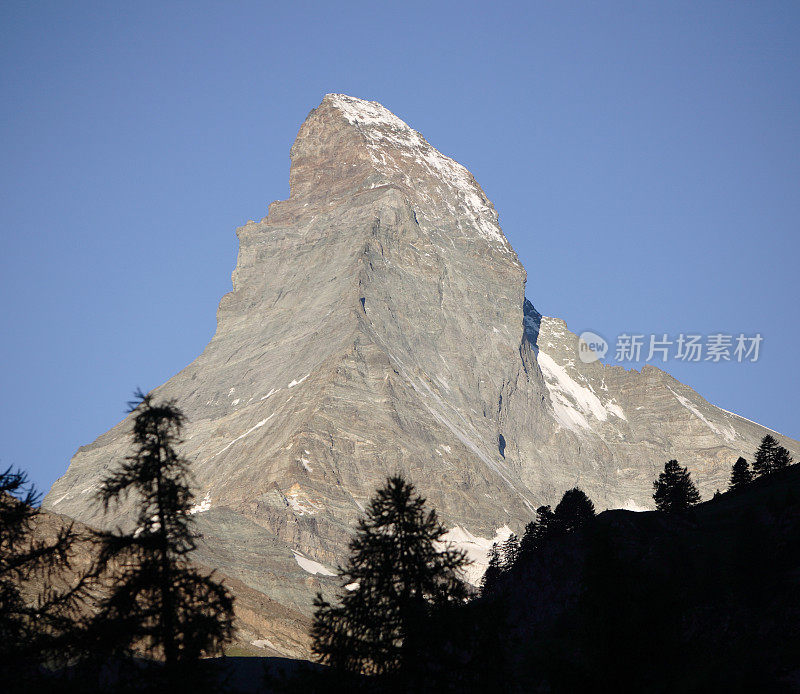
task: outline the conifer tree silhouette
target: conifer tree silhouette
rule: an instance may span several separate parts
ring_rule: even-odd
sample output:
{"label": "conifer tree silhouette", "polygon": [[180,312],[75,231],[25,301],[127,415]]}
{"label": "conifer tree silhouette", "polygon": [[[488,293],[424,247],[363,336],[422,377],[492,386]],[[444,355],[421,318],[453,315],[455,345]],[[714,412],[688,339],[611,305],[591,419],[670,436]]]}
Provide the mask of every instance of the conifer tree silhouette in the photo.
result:
{"label": "conifer tree silhouette", "polygon": [[537,508],[535,519],[527,524],[519,546],[519,557],[526,556],[538,550],[543,542],[555,532],[556,524],[554,513],[549,505],[544,505]]}
{"label": "conifer tree silhouette", "polygon": [[773,471],[781,470],[792,464],[793,460],[788,450],[782,446],[778,446],[773,462]]}
{"label": "conifer tree silhouette", "polygon": [[350,557],[345,567],[338,569],[343,587],[338,606],[331,604],[318,594],[314,602],[315,612],[312,629],[313,649],[320,662],[345,672],[368,675],[402,674],[424,661],[425,625],[432,611],[449,604],[464,602],[468,593],[459,573],[468,563],[462,551],[439,545],[445,532],[434,510],[426,510],[425,499],[415,493],[415,486],[398,475],[390,478],[372,499],[365,516],[359,520],[356,536],[350,543]]}
{"label": "conifer tree silhouette", "polygon": [[593,503],[580,488],[576,487],[565,492],[561,500],[554,510],[554,519],[559,526],[560,530],[570,532],[582,527],[585,523],[596,515]]}
{"label": "conifer tree silhouette", "polygon": [[664,470],[653,484],[654,488],[653,496],[658,510],[673,513],[684,511],[700,502],[700,495],[691,478],[687,468],[681,467],[676,460],[670,460],[665,465]]}
{"label": "conifer tree silhouette", "polygon": [[527,525],[523,536],[519,543],[518,556],[528,555],[540,549],[542,545],[554,537],[566,532],[571,532],[578,529],[596,515],[593,503],[580,488],[576,487],[565,492],[554,512],[550,506],[542,506],[537,509],[536,519]]}
{"label": "conifer tree silhouette", "polygon": [[753,476],[748,462],[744,457],[739,457],[732,467],[731,480],[730,478],[729,490],[734,491],[742,489],[748,486],[752,480]]}
{"label": "conifer tree silhouette", "polygon": [[510,570],[517,560],[520,546],[520,542],[518,537],[513,533],[504,541],[494,543],[489,553],[489,560],[487,568],[481,580],[481,594],[484,595],[491,593],[500,577],[505,573]]}
{"label": "conifer tree silhouette", "polygon": [[500,547],[500,543],[494,542],[488,556],[489,562],[481,580],[481,595],[487,595],[492,592],[504,570],[504,562]]}
{"label": "conifer tree silhouette", "polygon": [[763,437],[754,457],[753,466],[753,471],[754,477],[760,477],[769,474],[774,471],[776,457],[778,453],[778,444],[775,438],[768,434]]}
{"label": "conifer tree silhouette", "polygon": [[202,655],[219,653],[233,633],[233,602],[228,590],[211,575],[204,575],[188,563],[188,555],[196,548],[197,535],[190,512],[194,498],[190,488],[189,462],[176,451],[185,418],[174,402],[155,403],[151,395],[137,392],[135,401],[130,404],[130,411],[135,414],[132,434],[134,451],[121,466],[103,481],[97,496],[105,509],[120,503],[132,494],[137,510],[136,530],[130,533],[114,532],[101,534],[98,565],[106,569],[109,590],[92,625],[96,648],[110,655],[146,654],[163,662],[163,675],[166,686],[197,689],[206,684],[199,660]]}
{"label": "conifer tree silhouette", "polygon": [[90,594],[91,579],[88,573],[62,581],[59,588],[55,587],[54,577],[63,578],[74,571],[71,562],[75,545],[82,538],[72,525],[61,526],[53,540],[36,539],[33,534],[33,527],[40,513],[38,506],[39,496],[23,471],[8,469],[0,473],[0,688],[9,692],[24,691],[41,678],[41,666],[61,667],[79,648],[81,628],[81,611]]}

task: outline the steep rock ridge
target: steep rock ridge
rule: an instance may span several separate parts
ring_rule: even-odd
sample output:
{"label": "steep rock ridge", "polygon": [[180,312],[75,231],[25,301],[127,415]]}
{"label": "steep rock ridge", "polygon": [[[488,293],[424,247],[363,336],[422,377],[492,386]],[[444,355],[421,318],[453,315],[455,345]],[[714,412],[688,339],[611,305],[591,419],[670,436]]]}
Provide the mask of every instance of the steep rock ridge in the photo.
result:
{"label": "steep rock ridge", "polygon": [[[623,507],[633,510],[652,508],[652,481],[662,469],[666,459],[676,458],[689,467],[704,497],[727,487],[732,462],[740,455],[750,459],[760,440],[770,429],[711,405],[694,391],[658,368],[646,365],[641,372],[599,362],[583,363],[578,357],[578,337],[558,318],[541,317],[528,302],[526,306],[526,337],[536,345],[536,359],[544,378],[556,425],[552,440],[536,440],[531,448],[519,453],[528,459],[539,461],[539,465],[526,468],[522,477],[527,485],[555,499],[560,491],[579,484],[603,508]],[[798,450],[797,442],[781,437],[793,452]]]}
{"label": "steep rock ridge", "polygon": [[[377,103],[329,94],[305,121],[291,150],[290,199],[270,204],[268,217],[239,228],[240,249],[231,292],[219,302],[217,333],[197,360],[156,390],[157,397],[176,398],[189,418],[183,452],[193,460],[199,494],[196,517],[205,536],[197,558],[290,607],[308,611],[313,591],[331,585],[333,568],[344,560],[350,529],[377,485],[394,470],[410,476],[473,555],[497,534],[521,530],[539,503],[553,503],[564,489],[580,483],[601,507],[648,505],[652,479],[667,458],[676,457],[692,465],[705,494],[724,483],[732,459],[752,451],[764,429],[713,407],[665,373],[651,367],[639,372],[577,360],[577,339],[560,320],[541,317],[524,297],[526,273],[499,227],[496,212],[469,171],[428,145],[422,136]],[[66,475],[55,483],[44,505],[95,525],[127,522],[127,508],[104,518],[91,497],[105,471],[127,455],[129,418],[75,454]]]}

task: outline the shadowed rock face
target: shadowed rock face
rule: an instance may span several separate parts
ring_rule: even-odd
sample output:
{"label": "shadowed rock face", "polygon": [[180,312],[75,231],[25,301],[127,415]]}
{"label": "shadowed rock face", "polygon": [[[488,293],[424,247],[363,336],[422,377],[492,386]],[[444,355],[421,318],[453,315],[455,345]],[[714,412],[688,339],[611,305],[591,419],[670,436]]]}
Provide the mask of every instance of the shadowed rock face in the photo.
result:
{"label": "shadowed rock face", "polygon": [[[236,633],[228,649],[235,653],[246,653],[259,656],[283,656],[293,658],[307,658],[311,656],[308,632],[310,621],[306,615],[276,602],[240,581],[216,570],[214,575],[217,580],[225,584],[236,597],[234,608]],[[37,597],[49,586],[53,585],[60,590],[65,590],[75,585],[79,577],[91,569],[98,549],[92,539],[93,530],[62,515],[43,511],[34,516],[31,528],[31,541],[52,544],[61,530],[71,525],[78,538],[71,549],[69,566],[63,565],[53,575],[35,575],[22,585],[23,596],[29,604],[35,604]],[[82,608],[84,614],[94,613],[103,594],[94,590]],[[203,573],[212,573],[209,567],[196,563],[195,567]]]}
{"label": "shadowed rock face", "polygon": [[[468,171],[431,147],[422,136],[377,103],[329,94],[305,121],[291,150],[290,199],[271,204],[267,217],[239,228],[240,249],[231,292],[220,301],[216,336],[194,362],[154,392],[158,398],[175,398],[189,418],[183,451],[193,461],[198,490],[197,519],[205,537],[197,558],[288,606],[308,611],[314,590],[332,586],[331,570],[345,558],[350,529],[376,487],[395,470],[408,474],[449,526],[460,526],[458,537],[492,538],[504,525],[519,532],[540,503],[553,503],[564,490],[579,483],[599,507],[651,506],[652,480],[670,457],[689,465],[705,495],[726,484],[732,461],[751,454],[766,429],[714,407],[657,368],[647,367],[640,373],[577,359],[577,339],[559,319],[541,317],[524,297],[526,273],[499,227],[495,209]],[[78,451],[45,500],[46,507],[96,525],[126,523],[126,509],[104,517],[92,498],[99,481],[129,450],[130,418]]]}

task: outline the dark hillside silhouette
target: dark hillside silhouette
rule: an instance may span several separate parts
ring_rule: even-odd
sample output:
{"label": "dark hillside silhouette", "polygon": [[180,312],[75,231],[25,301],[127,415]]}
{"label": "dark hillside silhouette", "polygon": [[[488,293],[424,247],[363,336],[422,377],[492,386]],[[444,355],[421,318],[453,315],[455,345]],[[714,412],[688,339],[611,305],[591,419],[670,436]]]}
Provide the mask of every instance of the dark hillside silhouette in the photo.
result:
{"label": "dark hillside silhouette", "polygon": [[[757,480],[736,493],[726,493],[693,508],[691,515],[656,512],[605,511],[573,533],[554,535],[537,543],[533,551],[520,553],[519,561],[499,578],[491,593],[480,598],[480,607],[487,612],[505,616],[506,622],[496,633],[512,656],[506,656],[510,691],[542,691],[567,692],[599,687],[602,691],[692,692],[697,691],[791,691],[800,673],[800,465],[796,465]],[[467,651],[468,657],[491,666],[479,651]]]}

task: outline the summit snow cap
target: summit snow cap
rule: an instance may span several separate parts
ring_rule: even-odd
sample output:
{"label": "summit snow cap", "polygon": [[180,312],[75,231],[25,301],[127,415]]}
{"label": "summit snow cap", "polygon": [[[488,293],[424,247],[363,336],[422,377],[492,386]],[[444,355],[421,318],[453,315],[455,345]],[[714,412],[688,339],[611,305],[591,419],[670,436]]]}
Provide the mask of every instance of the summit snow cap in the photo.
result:
{"label": "summit snow cap", "polygon": [[340,111],[349,123],[357,127],[364,137],[373,162],[379,170],[394,177],[399,173],[409,187],[414,188],[426,202],[433,202],[432,198],[420,184],[420,179],[414,180],[408,174],[410,163],[418,165],[430,177],[445,186],[435,201],[445,201],[452,216],[460,221],[466,213],[482,237],[494,245],[498,244],[502,249],[513,252],[499,225],[497,212],[471,173],[462,165],[438,151],[418,132],[378,102],[364,100],[341,94],[327,94],[323,100],[323,104],[328,103]]}

